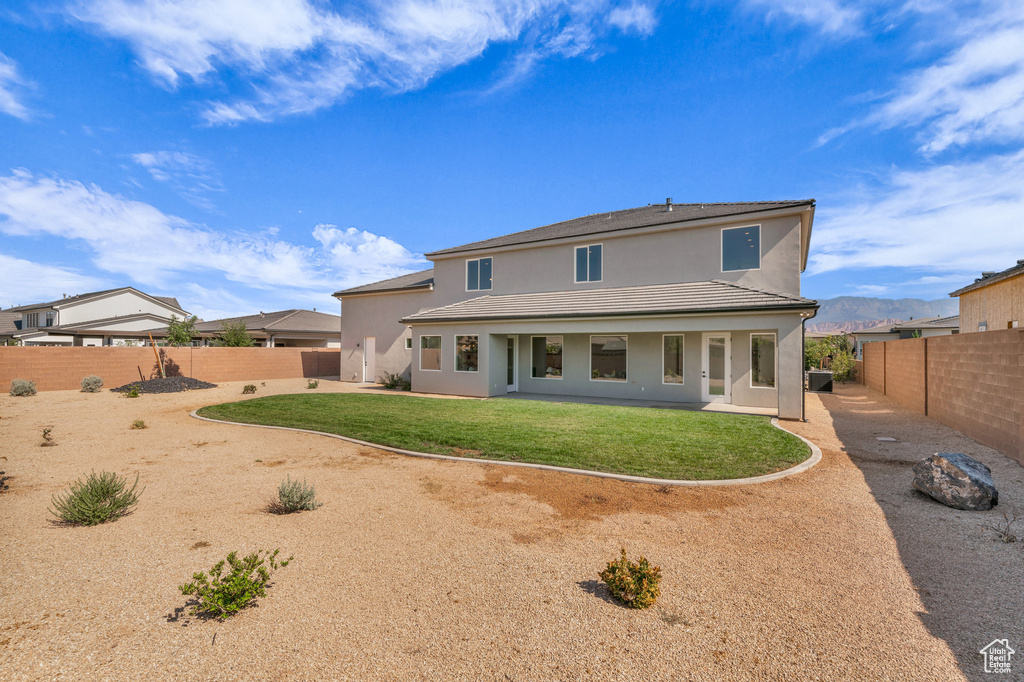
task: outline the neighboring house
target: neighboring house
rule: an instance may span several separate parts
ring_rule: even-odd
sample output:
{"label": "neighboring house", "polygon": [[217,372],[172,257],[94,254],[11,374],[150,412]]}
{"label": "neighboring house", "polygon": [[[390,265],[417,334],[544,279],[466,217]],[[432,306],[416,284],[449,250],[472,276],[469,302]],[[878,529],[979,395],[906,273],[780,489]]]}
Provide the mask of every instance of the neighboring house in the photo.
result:
{"label": "neighboring house", "polygon": [[21,330],[22,315],[17,312],[4,311],[0,310],[0,345],[7,345],[17,341],[13,336]]}
{"label": "neighboring house", "polygon": [[[216,320],[196,323],[195,329],[202,345],[209,345],[225,324],[233,324],[244,323],[249,334],[254,338],[256,345],[268,347],[310,347],[339,348],[341,321],[339,316],[307,310],[293,309],[289,310]],[[165,337],[167,326],[153,332],[154,336]]]}
{"label": "neighboring house", "polygon": [[892,324],[886,324],[850,333],[855,341],[855,356],[858,360],[863,358],[863,344],[872,342],[947,335],[959,334],[959,316],[949,316],[947,317],[931,317]]}
{"label": "neighboring house", "polygon": [[951,293],[950,297],[959,297],[959,311],[964,333],[1019,327],[1024,320],[1024,259],[1017,261],[1016,265],[1000,272],[984,272],[981,277],[971,284]]}
{"label": "neighboring house", "polygon": [[803,321],[816,313],[817,302],[800,297],[800,274],[806,265],[815,207],[814,200],[705,204],[660,204],[588,216],[426,254],[434,269],[335,293],[342,304],[342,380],[373,381],[385,372],[410,375],[415,391],[493,397],[511,392],[701,403],[716,402],[772,409],[782,418],[802,418]]}
{"label": "neighboring house", "polygon": [[145,338],[145,330],[167,323],[171,316],[184,317],[189,315],[174,298],[153,296],[129,287],[64,297],[55,301],[15,307],[4,312],[17,312],[21,317],[20,330],[12,336],[27,346],[88,346],[123,345],[125,341]]}

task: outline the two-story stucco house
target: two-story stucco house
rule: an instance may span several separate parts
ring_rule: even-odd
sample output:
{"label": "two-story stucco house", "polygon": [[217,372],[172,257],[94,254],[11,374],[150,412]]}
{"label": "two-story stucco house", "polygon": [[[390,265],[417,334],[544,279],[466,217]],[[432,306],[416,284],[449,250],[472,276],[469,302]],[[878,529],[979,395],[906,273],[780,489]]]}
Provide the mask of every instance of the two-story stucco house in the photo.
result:
{"label": "two-story stucco house", "polygon": [[434,269],[335,293],[342,302],[342,380],[373,381],[384,371],[410,375],[414,391],[485,397],[513,392],[700,403],[720,402],[772,410],[783,418],[803,418],[803,321],[816,313],[818,303],[800,296],[800,274],[806,265],[815,207],[814,200],[703,204],[661,204],[597,214],[425,254]]}
{"label": "two-story stucco house", "polygon": [[97,346],[122,344],[125,339],[145,338],[144,331],[168,322],[172,314],[180,319],[190,316],[174,298],[153,296],[129,287],[64,297],[58,300],[10,308],[4,312],[20,314],[21,318],[18,332],[12,336],[25,345]]}

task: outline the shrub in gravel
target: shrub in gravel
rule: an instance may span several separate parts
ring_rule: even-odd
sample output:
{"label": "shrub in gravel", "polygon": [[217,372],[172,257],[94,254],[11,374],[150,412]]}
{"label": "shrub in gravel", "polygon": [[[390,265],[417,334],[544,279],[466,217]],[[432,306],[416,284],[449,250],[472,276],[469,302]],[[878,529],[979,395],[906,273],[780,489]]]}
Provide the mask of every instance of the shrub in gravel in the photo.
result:
{"label": "shrub in gravel", "polygon": [[136,386],[132,386],[123,392],[123,397],[130,398],[135,398],[140,397],[141,393],[140,389]]}
{"label": "shrub in gravel", "polygon": [[[196,597],[196,601],[191,606],[191,614],[224,619],[255,603],[257,598],[266,596],[266,589],[270,582],[270,572],[287,565],[294,557],[278,562],[276,558],[281,550],[275,549],[271,554],[260,550],[240,559],[235,552],[231,552],[226,559],[219,562],[210,569],[209,574],[202,572],[194,573],[192,582],[179,586],[183,595]],[[225,564],[229,570],[225,575]]]}
{"label": "shrub in gravel", "polygon": [[139,430],[148,428],[144,420],[134,420],[131,425],[131,429]]}
{"label": "shrub in gravel", "polygon": [[637,564],[627,559],[626,550],[622,548],[620,560],[609,562],[606,569],[599,574],[602,581],[606,583],[612,595],[626,606],[641,609],[651,606],[660,594],[659,582],[661,578],[660,567],[651,567],[647,559],[642,556]]}
{"label": "shrub in gravel", "polygon": [[386,389],[396,389],[406,391],[411,391],[411,385],[410,381],[401,375],[396,373],[392,373],[384,372],[378,380]]}
{"label": "shrub in gravel", "polygon": [[127,484],[127,478],[122,478],[111,472],[102,472],[97,476],[94,471],[87,479],[77,481],[71,485],[68,491],[62,495],[52,497],[53,508],[48,511],[66,524],[91,526],[113,521],[122,516],[129,514],[137,504],[141,491],[136,492],[138,481],[138,474],[130,489]]}
{"label": "shrub in gravel", "polygon": [[42,440],[41,446],[48,447],[57,445],[52,436],[52,428],[44,428],[42,432]]}
{"label": "shrub in gravel", "polygon": [[103,381],[101,377],[95,375],[91,375],[83,378],[81,382],[81,388],[82,392],[96,393],[100,391],[103,385]]}
{"label": "shrub in gravel", "polygon": [[20,379],[16,379],[11,382],[10,395],[13,396],[18,396],[20,397],[36,395],[37,391],[35,382],[28,380]]}
{"label": "shrub in gravel", "polygon": [[319,382],[318,380],[309,380],[307,384],[307,389],[314,389],[318,388]]}
{"label": "shrub in gravel", "polygon": [[308,510],[315,510],[323,504],[316,501],[316,494],[314,486],[307,486],[305,481],[291,481],[290,475],[279,486],[277,499],[273,499],[268,503],[267,512],[278,514],[285,514]]}
{"label": "shrub in gravel", "polygon": [[243,387],[242,394],[254,394],[258,388],[253,384],[248,384]]}

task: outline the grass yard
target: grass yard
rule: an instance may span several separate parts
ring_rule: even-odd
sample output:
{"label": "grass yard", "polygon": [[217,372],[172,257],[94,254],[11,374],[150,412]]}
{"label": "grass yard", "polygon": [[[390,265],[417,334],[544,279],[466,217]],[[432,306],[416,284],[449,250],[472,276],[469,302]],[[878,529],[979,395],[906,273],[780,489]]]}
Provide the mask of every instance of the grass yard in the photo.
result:
{"label": "grass yard", "polygon": [[519,461],[665,479],[710,480],[750,477],[783,470],[807,459],[811,450],[797,438],[772,426],[769,417],[673,410],[502,399],[454,400],[385,395],[335,394],[273,396],[205,407],[199,410],[200,416],[242,423],[293,427],[342,435],[377,444],[417,451],[498,460]]}

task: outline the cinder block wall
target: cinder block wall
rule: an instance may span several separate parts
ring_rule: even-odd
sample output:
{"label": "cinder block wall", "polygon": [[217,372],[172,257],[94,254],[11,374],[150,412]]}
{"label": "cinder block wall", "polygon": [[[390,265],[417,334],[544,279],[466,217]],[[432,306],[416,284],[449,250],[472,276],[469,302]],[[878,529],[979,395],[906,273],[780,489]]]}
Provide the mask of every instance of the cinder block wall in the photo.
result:
{"label": "cinder block wall", "polygon": [[902,404],[925,415],[927,402],[925,357],[927,339],[919,338],[893,342],[883,342],[885,346],[885,393]]}
{"label": "cinder block wall", "polygon": [[868,387],[886,394],[910,408],[922,412],[986,445],[996,449],[1024,464],[1024,328],[872,343],[864,345],[864,375]]}
{"label": "cinder block wall", "polygon": [[880,392],[885,392],[885,342],[871,342],[863,345],[863,368],[864,382],[867,387]]}
{"label": "cinder block wall", "polygon": [[[143,378],[147,379],[160,375],[152,347],[0,347],[0,389],[6,393],[13,379],[28,379],[36,382],[38,391],[80,389],[81,378],[90,375],[103,377],[105,388],[117,387]],[[335,349],[279,348],[169,348],[158,348],[169,374],[177,373],[210,382],[339,376],[341,354]]]}

